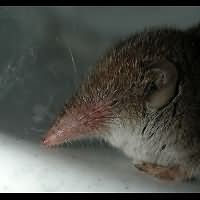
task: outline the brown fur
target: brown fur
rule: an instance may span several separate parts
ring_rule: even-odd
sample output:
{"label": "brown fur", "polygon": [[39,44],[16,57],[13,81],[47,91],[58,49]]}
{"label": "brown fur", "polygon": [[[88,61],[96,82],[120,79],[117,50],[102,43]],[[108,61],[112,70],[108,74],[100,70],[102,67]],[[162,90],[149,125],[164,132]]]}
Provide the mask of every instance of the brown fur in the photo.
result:
{"label": "brown fur", "polygon": [[[192,173],[199,175],[200,165],[200,79],[200,38],[198,35],[200,31],[200,27],[197,26],[186,31],[179,30],[174,28],[155,28],[139,33],[137,33],[125,40],[121,41],[107,52],[97,63],[95,68],[89,75],[75,96],[66,105],[65,110],[72,110],[72,108],[78,109],[82,105],[86,105],[97,102],[108,101],[112,109],[112,117],[122,119],[131,123],[133,118],[138,121],[143,120],[147,122],[141,133],[147,136],[155,138],[154,143],[156,149],[158,146],[167,144],[167,148],[173,146],[173,150],[180,155],[177,162],[189,169],[195,171]],[[156,62],[163,59],[167,59],[176,66],[178,73],[178,81],[176,94],[165,107],[158,110],[150,110],[146,104],[149,94],[153,88],[148,86],[155,80],[155,74],[150,71],[151,66]],[[64,111],[57,121],[67,114]],[[160,140],[156,140],[157,136]],[[168,134],[165,134],[166,130]]]}

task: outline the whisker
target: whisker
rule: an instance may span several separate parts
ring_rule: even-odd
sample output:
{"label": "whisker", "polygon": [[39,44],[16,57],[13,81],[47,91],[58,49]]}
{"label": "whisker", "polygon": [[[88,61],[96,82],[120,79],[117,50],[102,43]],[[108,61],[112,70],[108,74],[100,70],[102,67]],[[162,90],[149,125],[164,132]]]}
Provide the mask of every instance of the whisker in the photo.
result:
{"label": "whisker", "polygon": [[78,73],[77,68],[73,54],[71,48],[68,46],[67,46],[69,53],[71,57],[72,62],[74,71],[76,74]]}

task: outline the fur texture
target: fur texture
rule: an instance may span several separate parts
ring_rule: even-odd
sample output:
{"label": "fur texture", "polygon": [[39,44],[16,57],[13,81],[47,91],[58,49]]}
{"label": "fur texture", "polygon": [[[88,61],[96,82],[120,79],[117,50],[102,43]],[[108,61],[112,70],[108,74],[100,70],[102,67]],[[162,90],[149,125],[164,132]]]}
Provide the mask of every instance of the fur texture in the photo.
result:
{"label": "fur texture", "polygon": [[[137,164],[143,162],[148,162],[168,167],[172,167],[177,165],[182,167],[195,177],[200,175],[200,89],[200,39],[199,35],[200,29],[199,25],[188,30],[184,31],[173,28],[155,28],[137,33],[125,40],[121,41],[107,52],[97,63],[97,65],[82,85],[80,89],[77,93],[65,107],[64,112],[62,113],[49,131],[45,140],[48,145],[48,138],[56,133],[55,128],[63,130],[63,138],[60,142],[64,142],[64,138],[73,139],[70,135],[76,134],[80,136],[87,137],[95,133],[94,136],[103,139],[115,147],[119,148]],[[175,65],[178,73],[178,80],[175,93],[168,103],[159,109],[152,109],[148,104],[148,96],[155,89],[150,86],[155,78],[155,74],[150,71],[150,67],[156,62],[163,59],[166,59]],[[66,117],[76,123],[76,133],[68,129],[68,134],[65,130],[68,125],[73,122],[67,123]],[[81,116],[91,123],[85,123],[81,128],[80,123]],[[51,145],[56,144],[56,138],[53,139]],[[101,108],[100,113],[97,115],[99,105]],[[96,105],[92,111],[91,107],[92,105]]]}

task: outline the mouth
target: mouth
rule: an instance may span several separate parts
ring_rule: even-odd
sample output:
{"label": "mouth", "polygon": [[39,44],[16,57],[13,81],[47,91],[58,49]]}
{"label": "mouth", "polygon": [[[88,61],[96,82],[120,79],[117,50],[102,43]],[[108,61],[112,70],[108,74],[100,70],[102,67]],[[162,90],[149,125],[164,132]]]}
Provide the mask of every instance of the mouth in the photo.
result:
{"label": "mouth", "polygon": [[51,145],[48,139],[49,138],[43,138],[41,142],[42,145],[45,146],[50,146]]}
{"label": "mouth", "polygon": [[79,138],[79,134],[73,134],[71,130],[65,128],[58,129],[54,127],[50,129],[42,139],[41,141],[41,145],[47,147],[55,147],[60,146],[66,143],[72,143],[71,141],[74,139]]}
{"label": "mouth", "polygon": [[67,143],[67,138],[64,137],[64,135],[52,134],[47,134],[42,140],[41,142],[42,146],[49,147],[59,146],[60,145],[65,143],[66,141]]}

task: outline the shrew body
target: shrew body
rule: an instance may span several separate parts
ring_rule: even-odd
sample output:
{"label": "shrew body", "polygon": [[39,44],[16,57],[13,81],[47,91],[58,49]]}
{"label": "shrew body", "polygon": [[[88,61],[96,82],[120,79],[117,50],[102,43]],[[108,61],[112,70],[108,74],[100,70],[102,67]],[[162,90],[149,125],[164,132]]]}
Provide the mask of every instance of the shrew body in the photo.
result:
{"label": "shrew body", "polygon": [[183,180],[200,176],[200,170],[200,78],[200,38],[199,34],[200,30],[200,26],[197,26],[185,31],[169,28],[156,28],[137,33],[125,40],[121,41],[107,52],[97,63],[94,69],[83,83],[77,92],[65,106],[64,110],[49,130],[43,142],[46,146],[52,146],[63,143],[70,140],[80,139],[83,137],[94,137],[105,140],[113,146],[122,150],[126,155],[132,159],[134,164],[137,168],[154,176],[162,178],[175,180],[179,179]]}

